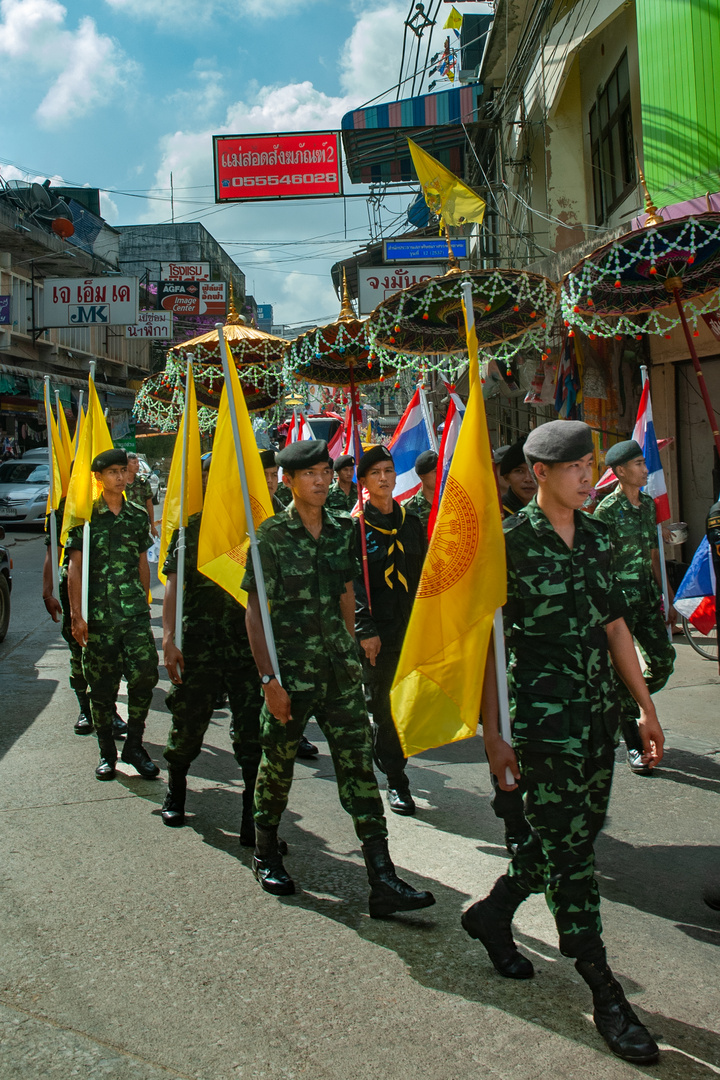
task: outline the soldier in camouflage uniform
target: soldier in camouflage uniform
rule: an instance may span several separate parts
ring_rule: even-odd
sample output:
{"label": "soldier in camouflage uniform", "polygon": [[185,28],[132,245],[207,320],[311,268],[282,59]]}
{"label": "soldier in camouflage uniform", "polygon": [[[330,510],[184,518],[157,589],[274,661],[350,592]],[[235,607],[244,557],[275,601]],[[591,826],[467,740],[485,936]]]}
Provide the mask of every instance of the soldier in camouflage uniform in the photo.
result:
{"label": "soldier in camouflage uniform", "polygon": [[139,475],[140,462],[137,454],[131,452],[127,453],[128,460],[128,480],[125,491],[126,498],[137,506],[146,510],[149,518],[152,535],[157,537],[157,530],[154,518],[154,507],[151,487],[148,479]]}
{"label": "soldier in camouflage uniform", "polygon": [[606,526],[580,511],[591,489],[593,450],[590,428],[578,421],[557,421],[537,427],[528,438],[524,452],[539,482],[538,497],[504,523],[509,587],[505,616],[514,751],[499,735],[495,666],[488,658],[483,696],[483,734],[492,771],[506,791],[515,787],[505,779],[508,767],[525,794],[525,813],[533,830],[487,898],[473,905],[461,918],[466,932],[483,943],[498,973],[519,980],[533,976],[533,965],[515,947],[511,927],[514,912],[532,892],[544,892],[558,929],[561,953],[576,960],[576,968],[593,992],[595,1024],[615,1054],[641,1064],[656,1060],[658,1048],[629,1005],[606,960],[594,870],[594,841],[603,824],[609,797],[618,727],[615,671],[622,678],[641,707],[641,731],[646,762],[660,761],[664,739],[624,619],[624,598],[613,568],[612,549]]}
{"label": "soldier in camouflage uniform", "polygon": [[[127,460],[125,450],[113,449],[98,455],[92,463],[92,470],[104,488],[94,505],[90,525],[90,551],[83,551],[83,526],[70,529],[66,546],[69,553],[68,582],[73,636],[83,648],[83,669],[88,686],[93,722],[100,749],[100,760],[94,775],[101,781],[114,778],[117,756],[112,729],[116,698],[121,676],[125,676],[128,688],[128,735],[122,751],[122,761],[132,765],[145,779],[155,779],[160,772],[142,745],[145,722],[158,676],[157,653],[151,628],[148,601],[150,577],[146,551],[153,545],[146,512],[123,498]],[[83,619],[81,609],[82,561],[89,558],[88,623]]]}
{"label": "soldier in camouflage uniform", "polygon": [[342,455],[336,459],[333,466],[336,476],[335,481],[331,486],[325,506],[327,510],[351,513],[357,502],[358,494],[357,486],[353,479],[355,464],[355,458],[349,455]]}
{"label": "soldier in camouflage uniform", "polygon": [[[70,607],[67,582],[68,552],[64,552],[58,576],[59,602],[53,594],[49,516],[46,525],[46,549],[42,575],[43,585],[43,601],[47,611],[55,622],[61,621],[61,633],[69,648],[70,654],[70,673],[69,682],[76,695],[81,710],[74,725],[74,732],[81,736],[91,734],[93,730],[90,703],[87,690],[87,684],[82,665],[82,648],[72,635]],[[116,710],[113,725],[113,735],[116,740],[124,739],[127,733],[127,726]],[[60,537],[65,503],[64,497],[55,512],[57,536]]]}
{"label": "soldier in camouflage uniform", "polygon": [[332,473],[325,441],[296,442],[278,454],[278,460],[291,484],[294,503],[287,512],[263,522],[258,531],[258,548],[270,607],[282,687],[273,672],[262,622],[254,568],[248,559],[243,585],[249,595],[247,615],[248,632],[265,697],[260,723],[263,754],[255,792],[256,849],[252,869],[265,890],[280,896],[296,891],[278,852],[277,830],[290,793],[296,747],[309,715],[314,714],[330,745],[341,803],[352,819],[361,844],[370,882],[370,913],[372,918],[428,906],[435,901],[430,893],[418,892],[397,877],[388,852],[386,823],[372,765],[371,734],[362,690],[361,673],[352,634],[354,618],[353,578],[357,571],[351,518],[324,511]]}
{"label": "soldier in camouflage uniform", "polygon": [[421,488],[411,497],[402,503],[405,508],[415,513],[420,519],[427,534],[430,514],[434,498],[437,475],[438,454],[432,450],[426,450],[415,459],[414,468],[421,481]]}
{"label": "soldier in camouflage uniform", "polygon": [[[594,515],[608,526],[614,551],[618,580],[625,596],[626,608],[625,619],[641,650],[647,666],[644,675],[650,694],[656,693],[664,687],[673,671],[675,651],[668,637],[667,623],[676,620],[673,608],[665,620],[662,611],[662,580],[654,499],[640,489],[647,483],[648,471],[641,448],[635,440],[615,444],[606,454],[606,465],[613,469],[619,481],[618,488],[600,503]],[[643,747],[638,728],[639,711],[635,700],[625,687],[620,686],[621,728],[627,751],[628,765],[633,772],[647,776],[651,771],[642,759]]]}
{"label": "soldier in camouflage uniform", "polygon": [[523,449],[527,436],[522,436],[518,441],[507,449],[500,460],[498,469],[500,477],[505,481],[507,488],[502,497],[503,517],[511,516],[527,505],[536,493],[537,487],[534,476],[525,459]]}

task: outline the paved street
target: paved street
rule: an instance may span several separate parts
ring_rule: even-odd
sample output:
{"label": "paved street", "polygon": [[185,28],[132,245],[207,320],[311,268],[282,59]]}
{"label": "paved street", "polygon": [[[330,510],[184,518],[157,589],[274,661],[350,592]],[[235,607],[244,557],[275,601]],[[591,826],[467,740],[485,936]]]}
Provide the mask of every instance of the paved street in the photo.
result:
{"label": "paved street", "polygon": [[[42,536],[17,531],[9,535],[14,566],[13,614],[7,639],[0,647],[2,722],[0,726],[0,1078],[266,1080],[455,1080],[557,1077],[617,1080],[634,1075],[691,1080],[720,1075],[719,917],[701,903],[703,881],[720,871],[718,836],[720,773],[719,689],[717,668],[680,643],[676,674],[657,702],[669,743],[663,767],[650,779],[631,776],[620,755],[608,826],[597,847],[609,957],[638,1012],[665,1050],[658,1065],[639,1070],[612,1057],[591,1022],[589,991],[557,949],[553,924],[542,897],[532,897],[516,919],[518,941],[536,963],[537,977],[527,985],[503,980],[458,925],[461,908],[487,889],[506,864],[501,828],[490,809],[488,775],[479,739],[415,758],[409,770],[420,808],[416,819],[390,819],[391,849],[397,864],[416,887],[433,889],[438,904],[427,913],[374,922],[367,916],[367,883],[352,825],[339,806],[328,749],[314,725],[307,734],[322,747],[318,763],[299,763],[282,833],[291,848],[287,864],[300,887],[297,895],[280,901],[263,893],[249,871],[250,853],[238,845],[241,780],[229,747],[227,712],[215,712],[206,747],[191,771],[188,827],[170,831],[159,820],[165,782],[146,782],[122,764],[115,783],[95,782],[96,742],[72,734],[77,707],[67,681],[67,650],[41,602]],[[163,668],[148,724],[146,746],[159,765],[168,725]],[[153,603],[153,626],[160,641],[160,604]]]}

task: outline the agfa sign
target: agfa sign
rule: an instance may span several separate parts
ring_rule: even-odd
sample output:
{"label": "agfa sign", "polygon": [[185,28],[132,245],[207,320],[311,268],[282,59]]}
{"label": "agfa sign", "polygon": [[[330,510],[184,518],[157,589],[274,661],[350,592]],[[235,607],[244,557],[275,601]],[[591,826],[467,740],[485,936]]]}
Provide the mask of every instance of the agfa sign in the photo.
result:
{"label": "agfa sign", "polygon": [[340,135],[337,131],[283,134],[243,135],[221,135],[213,137],[213,151],[216,202],[271,200],[285,198],[324,198],[342,195],[342,173],[340,155]]}
{"label": "agfa sign", "polygon": [[71,327],[87,325],[117,325],[137,323],[138,314],[138,279],[134,277],[118,277],[109,277],[60,279],[46,278],[44,283],[42,309],[42,326],[47,327]]}
{"label": "agfa sign", "polygon": [[158,287],[158,305],[160,309],[180,315],[226,314],[226,282],[186,281],[161,281]]}

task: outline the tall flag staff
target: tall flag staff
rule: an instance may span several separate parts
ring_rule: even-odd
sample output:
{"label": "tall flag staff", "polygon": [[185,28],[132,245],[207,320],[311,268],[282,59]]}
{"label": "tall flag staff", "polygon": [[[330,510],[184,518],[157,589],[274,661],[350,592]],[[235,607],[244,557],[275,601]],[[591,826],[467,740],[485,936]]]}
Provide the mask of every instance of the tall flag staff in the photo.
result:
{"label": "tall flag staff", "polygon": [[231,360],[229,350],[223,332],[223,323],[216,323],[219,341],[228,403],[246,519],[246,526],[250,543],[250,550],[256,581],[260,610],[265,637],[273,673],[282,686],[263,572],[260,557],[244,460],[233,386],[233,374],[237,382],[237,374],[231,370]]}
{"label": "tall flag staff", "polygon": [[189,408],[191,388],[193,384],[192,367],[192,361],[188,358],[186,368],[185,395],[185,403],[182,428],[182,446],[179,521],[177,552],[176,618],[175,623],[175,643],[178,649],[182,651],[182,629],[186,546],[185,541],[185,533],[187,518],[187,512],[186,508],[187,498],[188,449],[189,439]]}
{"label": "tall flag staff", "polygon": [[418,385],[420,403],[423,417],[431,449],[438,452],[438,442],[432,421],[426,392],[422,383]]}
{"label": "tall flag staff", "polygon": [[[667,619],[670,608],[668,581],[661,522],[671,517],[663,470],[660,461],[652,414],[648,369],[646,365],[641,365],[641,381],[643,392],[633,436],[642,448],[648,470],[648,482],[646,490],[653,498],[656,509],[658,545],[664,610]],[[672,626],[667,624],[668,639],[672,642]],[[660,483],[655,482],[658,471]]]}

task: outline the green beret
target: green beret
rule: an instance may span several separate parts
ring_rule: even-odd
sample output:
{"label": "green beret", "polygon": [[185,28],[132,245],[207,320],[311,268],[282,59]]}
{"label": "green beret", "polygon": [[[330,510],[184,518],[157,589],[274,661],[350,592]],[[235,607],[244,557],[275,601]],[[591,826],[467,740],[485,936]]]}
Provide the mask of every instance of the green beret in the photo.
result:
{"label": "green beret", "polygon": [[282,467],[284,471],[291,472],[307,468],[323,463],[330,464],[331,460],[328,450],[327,442],[320,440],[304,440],[291,443],[275,455],[275,461],[278,466]]}
{"label": "green beret", "polygon": [[355,465],[355,460],[353,456],[347,455],[341,455],[334,461],[334,471],[338,472],[346,467]]}
{"label": "green beret", "polygon": [[423,476],[431,472],[437,467],[438,459],[438,454],[433,450],[426,450],[417,457],[414,464],[414,470],[418,476]]}
{"label": "green beret", "polygon": [[384,462],[388,461],[394,466],[393,458],[389,450],[383,445],[375,445],[365,452],[361,457],[357,467],[357,474],[359,478],[362,478],[372,466],[379,462]]}
{"label": "green beret", "polygon": [[609,448],[605,456],[605,462],[606,466],[613,469],[617,466],[621,466],[626,464],[632,460],[643,457],[643,451],[639,444],[634,440],[627,440],[616,444]]}
{"label": "green beret", "polygon": [[276,455],[274,450],[270,449],[260,449],[259,454],[263,469],[265,470],[276,467]]}
{"label": "green beret", "polygon": [[105,451],[97,455],[92,461],[91,468],[91,472],[101,472],[112,466],[119,465],[126,467],[128,463],[128,457],[126,451],[120,448],[114,448]]}
{"label": "green beret", "polygon": [[592,432],[588,425],[580,421],[556,420],[539,426],[529,434],[524,446],[524,456],[530,464],[537,462],[552,464],[576,461],[593,452]]}
{"label": "green beret", "polygon": [[526,464],[524,452],[524,446],[528,436],[524,435],[515,443],[506,450],[499,462],[499,471],[501,476],[505,476],[515,469]]}

